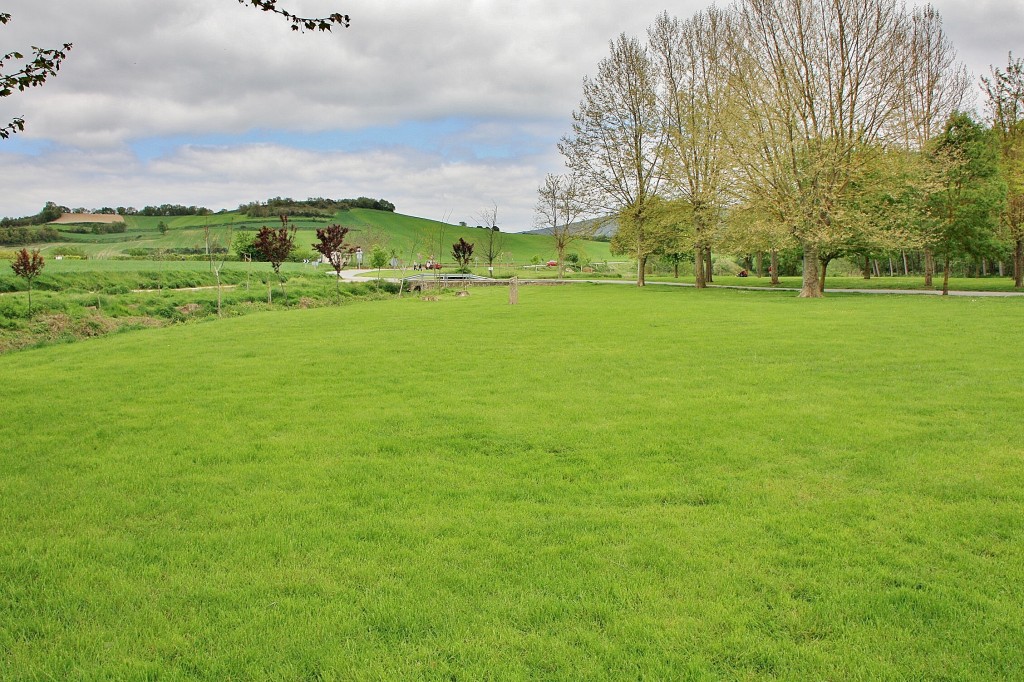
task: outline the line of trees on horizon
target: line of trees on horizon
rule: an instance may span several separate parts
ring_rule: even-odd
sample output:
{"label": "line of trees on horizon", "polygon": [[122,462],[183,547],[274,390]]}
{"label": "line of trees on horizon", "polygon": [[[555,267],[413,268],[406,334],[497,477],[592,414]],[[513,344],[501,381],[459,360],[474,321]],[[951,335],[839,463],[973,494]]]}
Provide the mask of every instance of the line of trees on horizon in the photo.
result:
{"label": "line of trees on horizon", "polygon": [[278,196],[262,202],[258,201],[239,205],[238,211],[250,217],[276,217],[282,215],[293,217],[330,217],[339,211],[345,211],[355,208],[369,209],[381,211],[395,212],[395,205],[386,199],[374,199],[367,197],[360,197],[353,199],[332,199],[320,197],[297,200]]}
{"label": "line of trees on horizon", "polygon": [[215,212],[208,208],[194,205],[188,206],[177,204],[164,204],[157,206],[146,206],[142,209],[120,206],[115,208],[107,206],[91,209],[83,207],[70,208],[48,200],[40,212],[36,215],[15,218],[7,217],[0,219],[0,227],[15,227],[41,225],[58,220],[63,214],[141,216],[158,216],[162,217],[177,216],[200,216],[211,215]]}
{"label": "line of trees on horizon", "polygon": [[803,297],[821,297],[828,264],[841,257],[864,264],[865,276],[870,276],[873,262],[900,253],[904,263],[921,262],[928,285],[939,267],[946,283],[954,263],[968,261],[993,271],[1009,261],[1016,287],[1024,282],[1024,65],[1010,53],[1006,69],[993,67],[981,84],[986,114],[967,112],[971,82],[943,28],[940,14],[930,5],[909,9],[896,0],[738,0],[726,8],[710,7],[682,20],[662,12],[648,29],[646,40],[623,34],[613,41],[595,76],[586,78],[571,130],[558,144],[569,172],[547,178],[539,190],[537,222],[556,237],[574,225],[594,226],[588,216],[610,216],[618,223],[612,249],[636,259],[641,287],[648,258],[692,259],[698,288],[712,279],[712,250],[771,259],[770,273],[777,279],[780,252],[800,253]]}

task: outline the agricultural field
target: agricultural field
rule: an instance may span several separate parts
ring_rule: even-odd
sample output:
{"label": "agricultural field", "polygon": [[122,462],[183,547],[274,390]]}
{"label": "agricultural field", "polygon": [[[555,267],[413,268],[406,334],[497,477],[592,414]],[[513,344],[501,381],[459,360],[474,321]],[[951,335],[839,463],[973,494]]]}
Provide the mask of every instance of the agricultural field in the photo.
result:
{"label": "agricultural field", "polygon": [[0,426],[0,679],[830,679],[1019,679],[1024,673],[1024,427],[1019,418],[1024,300],[840,295],[811,302],[780,293],[578,284],[520,289],[520,305],[509,306],[504,288],[471,289],[469,297],[391,298],[343,306],[285,310],[135,332],[0,356],[4,414]]}

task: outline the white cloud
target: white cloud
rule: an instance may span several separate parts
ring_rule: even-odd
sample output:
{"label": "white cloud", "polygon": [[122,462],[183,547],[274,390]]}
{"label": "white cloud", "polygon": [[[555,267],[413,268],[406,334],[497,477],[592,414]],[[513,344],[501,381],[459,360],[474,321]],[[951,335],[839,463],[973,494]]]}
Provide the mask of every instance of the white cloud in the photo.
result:
{"label": "white cloud", "polygon": [[[89,206],[175,202],[219,208],[273,195],[310,196],[374,195],[394,201],[400,210],[436,218],[467,219],[494,200],[516,230],[530,226],[536,187],[545,173],[560,170],[555,142],[568,128],[584,75],[593,73],[610,40],[621,31],[641,34],[665,4],[648,0],[625,4],[610,0],[392,0],[281,0],[282,6],[312,16],[339,10],[352,15],[353,27],[328,34],[295,34],[281,18],[243,7],[234,0],[175,0],[171,2],[126,2],[122,0],[4,0],[15,22],[0,29],[4,50],[72,41],[76,45],[58,78],[39,89],[0,100],[0,119],[25,114],[29,127],[16,144],[0,143],[4,192],[0,215],[32,213],[46,200]],[[990,63],[1004,64],[1009,49],[1021,52],[1019,27],[1024,24],[1024,7],[1004,0],[934,0],[969,69],[982,74]],[[370,135],[370,143],[332,146],[360,152],[288,148],[281,137],[318,133],[356,141],[391,125],[397,133],[395,142]],[[168,138],[167,155],[148,160],[132,153],[133,144],[154,138]],[[455,133],[430,128],[430,121],[469,121]],[[55,147],[37,156],[16,153],[36,140]],[[697,0],[685,0],[670,10],[684,16],[705,5]],[[188,144],[218,136],[239,141],[215,147]],[[407,137],[419,130],[431,138],[414,145]]]}
{"label": "white cloud", "polygon": [[0,186],[20,185],[23,189],[17,198],[8,200],[12,215],[34,214],[49,200],[72,206],[98,207],[133,204],[137,207],[170,202],[203,205],[216,209],[233,208],[241,203],[280,195],[303,199],[312,196],[342,197],[367,196],[385,198],[395,203],[401,212],[439,220],[449,215],[452,221],[471,220],[474,214],[494,201],[499,204],[504,228],[514,231],[531,228],[538,159],[487,162],[449,161],[439,156],[406,149],[352,153],[306,151],[267,143],[226,147],[183,146],[170,155],[142,163],[132,153],[87,151],[53,152],[15,159],[0,151]]}

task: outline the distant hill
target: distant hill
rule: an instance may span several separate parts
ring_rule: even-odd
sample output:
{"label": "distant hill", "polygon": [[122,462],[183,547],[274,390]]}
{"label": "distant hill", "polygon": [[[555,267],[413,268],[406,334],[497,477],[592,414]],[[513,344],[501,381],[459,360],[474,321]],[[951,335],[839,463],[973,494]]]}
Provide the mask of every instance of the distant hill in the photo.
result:
{"label": "distant hill", "polygon": [[[226,248],[239,232],[253,233],[263,226],[276,228],[281,224],[274,217],[252,217],[237,211],[224,211],[207,215],[157,216],[126,215],[116,231],[104,229],[97,224],[94,229],[82,229],[81,225],[51,225],[59,234],[41,246],[46,251],[71,246],[92,258],[116,258],[141,252],[166,250],[203,252],[208,225],[214,246]],[[348,243],[368,249],[379,243],[403,260],[424,260],[431,257],[450,263],[452,244],[462,238],[475,245],[475,259],[483,263],[491,231],[484,228],[464,227],[383,210],[352,208],[325,216],[295,217],[289,223],[298,230],[295,243],[298,252],[311,254],[316,230],[335,222],[349,228]],[[497,249],[505,255],[498,261],[524,263],[535,258],[546,261],[556,256],[551,240],[540,234],[512,233],[495,233]],[[575,250],[596,261],[610,258],[609,244],[598,241],[583,241]],[[115,217],[92,215],[92,219],[111,220]]]}
{"label": "distant hill", "polygon": [[[595,232],[595,237],[604,238],[611,238],[616,233],[618,226],[614,218],[596,218],[570,224],[573,226],[581,226],[579,227],[589,226],[596,222],[601,222]],[[551,228],[540,228],[523,232],[520,234],[543,235],[549,235],[551,232]]]}

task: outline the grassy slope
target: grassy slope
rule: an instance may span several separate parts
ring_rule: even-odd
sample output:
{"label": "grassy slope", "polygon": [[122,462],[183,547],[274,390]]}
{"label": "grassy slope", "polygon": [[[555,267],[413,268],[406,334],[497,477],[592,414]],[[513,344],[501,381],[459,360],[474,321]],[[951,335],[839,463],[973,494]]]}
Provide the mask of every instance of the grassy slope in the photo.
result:
{"label": "grassy slope", "polygon": [[508,307],[503,290],[474,290],[469,298],[426,303],[416,299],[264,315],[131,334],[0,357],[5,414],[0,429],[0,678],[133,677],[378,679],[382,678],[1013,679],[1024,673],[1024,517],[1024,466],[1018,396],[1024,375],[1016,348],[1024,329],[1021,301],[841,296],[810,302],[780,294],[584,286],[522,289],[520,306]]}
{"label": "grassy slope", "polygon": [[[67,243],[81,248],[93,257],[108,258],[120,255],[124,249],[135,247],[166,248],[199,248],[205,243],[204,226],[210,225],[216,239],[226,242],[228,226],[244,226],[253,229],[263,225],[278,227],[275,218],[249,218],[233,213],[205,216],[156,217],[128,216],[126,234],[88,235],[69,234]],[[425,257],[438,252],[438,243],[443,245],[445,260],[450,260],[451,244],[462,237],[471,242],[480,243],[485,231],[478,229],[461,227],[401,214],[363,209],[354,209],[336,214],[332,221],[351,228],[350,240],[355,243],[366,242],[372,232],[386,237],[388,247],[397,249],[402,258],[423,251]],[[545,260],[554,256],[550,238],[534,235],[503,234],[504,249],[518,262],[525,262],[535,255]],[[327,226],[329,221],[296,218],[293,222],[300,229],[295,243],[301,250],[308,250],[315,239],[315,228]],[[573,250],[585,251],[594,259],[609,258],[608,243],[585,242]],[[162,220],[169,229],[163,236],[158,232],[158,225]],[[62,244],[49,244],[42,247],[45,253]],[[442,227],[444,240],[438,240]]]}

